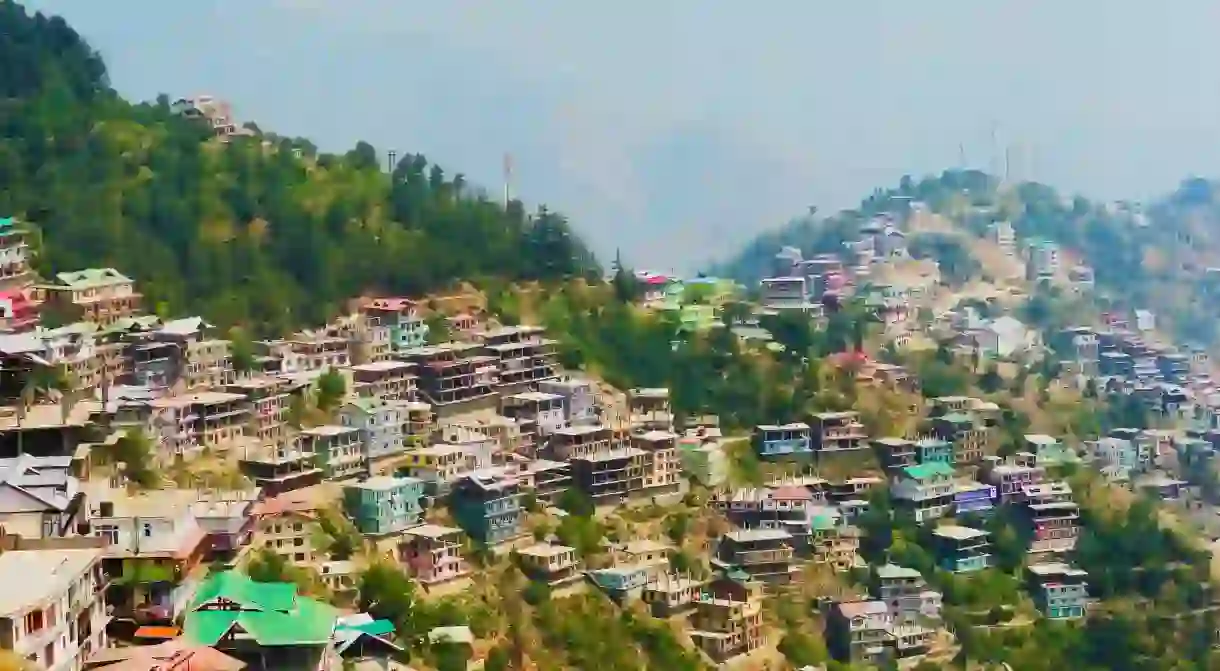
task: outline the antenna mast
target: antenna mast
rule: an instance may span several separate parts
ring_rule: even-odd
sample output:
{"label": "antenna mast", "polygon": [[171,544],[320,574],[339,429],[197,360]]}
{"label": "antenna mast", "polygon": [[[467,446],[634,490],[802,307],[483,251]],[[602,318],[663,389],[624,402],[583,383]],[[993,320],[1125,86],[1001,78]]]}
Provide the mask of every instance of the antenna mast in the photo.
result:
{"label": "antenna mast", "polygon": [[503,207],[507,209],[511,199],[511,183],[513,167],[513,161],[511,153],[505,153],[503,159]]}

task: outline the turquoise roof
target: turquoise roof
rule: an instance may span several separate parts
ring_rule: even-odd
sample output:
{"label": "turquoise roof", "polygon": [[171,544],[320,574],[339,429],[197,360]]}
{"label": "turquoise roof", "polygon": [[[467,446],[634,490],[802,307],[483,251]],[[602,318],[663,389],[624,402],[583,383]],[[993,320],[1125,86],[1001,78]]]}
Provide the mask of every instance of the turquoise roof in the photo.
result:
{"label": "turquoise roof", "polygon": [[916,479],[924,479],[940,475],[951,476],[954,474],[954,469],[950,466],[941,462],[932,462],[928,463],[904,467],[903,472],[909,477]]}

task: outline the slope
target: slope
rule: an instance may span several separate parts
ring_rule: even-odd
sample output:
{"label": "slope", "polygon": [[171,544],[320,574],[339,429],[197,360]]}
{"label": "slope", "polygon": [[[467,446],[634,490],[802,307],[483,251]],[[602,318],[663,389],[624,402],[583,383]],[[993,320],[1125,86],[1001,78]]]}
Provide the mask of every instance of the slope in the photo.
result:
{"label": "slope", "polygon": [[541,279],[600,273],[593,258],[562,216],[544,209],[529,215],[517,201],[505,207],[420,155],[404,155],[390,175],[381,170],[378,151],[363,141],[344,155],[320,153],[310,142],[257,132],[254,137],[221,144],[203,126],[175,116],[165,95],[150,104],[130,104],[110,89],[103,60],[63,19],[28,14],[20,4],[0,1],[0,121],[0,214],[17,216],[41,232],[34,245],[39,273],[111,265],[136,278],[149,306],[161,312],[200,312],[222,324],[249,324],[259,333],[271,334],[324,320],[342,308],[344,300],[366,291],[420,294],[462,279],[495,276],[506,280]]}

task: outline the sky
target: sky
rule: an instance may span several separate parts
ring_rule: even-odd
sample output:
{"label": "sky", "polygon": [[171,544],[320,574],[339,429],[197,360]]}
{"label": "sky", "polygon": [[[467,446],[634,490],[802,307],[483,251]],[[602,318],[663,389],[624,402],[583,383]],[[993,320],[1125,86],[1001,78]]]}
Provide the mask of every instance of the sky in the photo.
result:
{"label": "sky", "polygon": [[817,205],[824,211],[851,207],[875,188],[893,186],[903,174],[922,175],[961,165],[1003,171],[1006,146],[1012,178],[1035,179],[1093,197],[1143,199],[1171,189],[1187,175],[1220,176],[1220,42],[1214,38],[1220,4],[1209,0],[1176,0],[1172,2],[1028,0],[762,0],[752,3],[664,0],[26,0],[27,7],[62,15],[105,56],[114,86],[133,99],[207,92],[230,100],[239,119],[285,135],[308,137],[323,149],[341,151],[364,139],[379,149],[419,153],[499,194],[504,154],[513,156],[515,196],[563,211],[603,259],[618,250],[635,267],[686,272],[733,254],[743,242]]}

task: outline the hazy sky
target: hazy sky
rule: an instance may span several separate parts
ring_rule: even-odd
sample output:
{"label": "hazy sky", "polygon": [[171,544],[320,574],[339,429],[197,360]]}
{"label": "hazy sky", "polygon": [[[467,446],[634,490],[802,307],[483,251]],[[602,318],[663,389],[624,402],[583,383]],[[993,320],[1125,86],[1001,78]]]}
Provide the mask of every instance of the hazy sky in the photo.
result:
{"label": "hazy sky", "polygon": [[497,191],[504,152],[514,155],[519,196],[564,210],[604,257],[618,246],[635,265],[661,270],[690,269],[816,203],[826,209],[852,206],[874,187],[893,185],[903,173],[921,174],[955,166],[963,144],[968,164],[1001,167],[992,152],[993,127],[999,148],[1014,143],[1013,172],[1095,196],[1142,198],[1173,187],[1186,174],[1220,175],[1219,2],[1179,0],[1161,3],[1126,0],[725,0],[31,0],[27,6],[62,14],[105,55],[115,86],[132,97],[208,92],[231,99],[239,116],[281,133],[309,137],[325,149],[343,150],[363,138],[383,150],[416,151]]}

